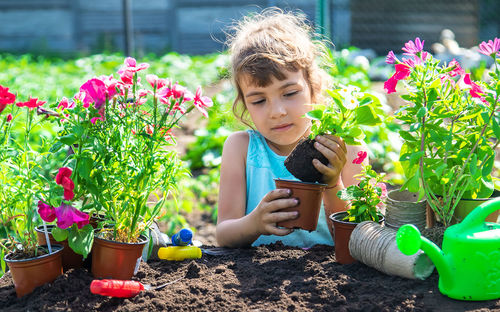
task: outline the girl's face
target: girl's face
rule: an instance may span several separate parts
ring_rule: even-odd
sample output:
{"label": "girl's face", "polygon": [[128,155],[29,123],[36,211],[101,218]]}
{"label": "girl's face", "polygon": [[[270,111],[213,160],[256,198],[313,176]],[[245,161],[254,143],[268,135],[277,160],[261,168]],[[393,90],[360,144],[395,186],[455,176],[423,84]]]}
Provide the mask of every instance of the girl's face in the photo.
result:
{"label": "girl's face", "polygon": [[281,81],[273,77],[270,85],[263,87],[259,87],[252,84],[249,75],[243,75],[240,80],[240,85],[243,95],[244,102],[252,120],[256,128],[267,140],[271,148],[280,155],[288,155],[301,138],[309,134],[311,123],[309,119],[302,116],[311,109],[311,93],[309,85],[304,76],[302,70],[295,72],[285,71],[286,78]]}

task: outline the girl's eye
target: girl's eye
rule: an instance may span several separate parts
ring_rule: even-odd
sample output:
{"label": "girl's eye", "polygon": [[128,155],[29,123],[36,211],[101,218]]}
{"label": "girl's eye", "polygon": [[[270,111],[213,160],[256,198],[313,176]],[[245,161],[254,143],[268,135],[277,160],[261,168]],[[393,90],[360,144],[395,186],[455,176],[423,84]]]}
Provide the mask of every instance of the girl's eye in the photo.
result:
{"label": "girl's eye", "polygon": [[289,97],[294,95],[298,93],[298,91],[294,91],[284,94],[285,97]]}
{"label": "girl's eye", "polygon": [[251,102],[254,106],[255,105],[263,103],[265,100],[263,99],[259,99],[261,100],[258,100]]}

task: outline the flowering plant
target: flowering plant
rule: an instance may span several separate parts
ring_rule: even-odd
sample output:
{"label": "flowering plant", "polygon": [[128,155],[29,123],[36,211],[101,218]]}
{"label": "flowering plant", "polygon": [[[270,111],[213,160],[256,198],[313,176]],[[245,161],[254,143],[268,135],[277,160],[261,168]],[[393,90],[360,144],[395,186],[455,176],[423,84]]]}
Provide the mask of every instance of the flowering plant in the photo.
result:
{"label": "flowering plant", "polygon": [[118,80],[111,75],[92,78],[83,84],[73,100],[63,99],[57,106],[62,117],[61,124],[62,128],[57,142],[53,147],[54,151],[66,145],[72,150],[65,161],[72,170],[75,198],[79,199],[83,210],[93,209],[104,215],[104,229],[113,229],[105,233],[107,238],[125,242],[135,242],[163,208],[170,192],[175,189],[176,177],[185,173],[174,149],[176,142],[171,130],[178,125],[179,120],[195,107],[207,118],[206,108],[212,106],[211,98],[203,96],[200,86],[194,95],[184,87],[167,79],[159,78],[154,75],[146,75],[146,80],[152,89],[144,89],[138,73],[150,67],[145,63],[138,64],[134,58],[126,58],[123,66],[118,72]]}
{"label": "flowering plant", "polygon": [[379,125],[382,121],[379,116],[380,112],[380,101],[374,96],[365,92],[360,92],[360,88],[353,86],[349,86],[340,89],[330,90],[326,90],[332,99],[327,105],[321,104],[313,104],[313,110],[309,111],[306,115],[313,120],[310,137],[311,139],[320,134],[330,133],[343,138],[346,144],[353,145],[360,145],[365,137],[365,135],[361,126],[374,126]]}
{"label": "flowering plant", "polygon": [[[33,147],[33,129],[41,123],[45,118],[38,117],[44,110],[43,106],[46,102],[31,97],[25,102],[18,102],[13,105],[16,100],[16,95],[9,92],[8,88],[0,86],[0,113],[6,109],[10,111],[0,124],[2,131],[0,139],[0,166],[2,170],[1,198],[2,208],[0,212],[1,222],[7,235],[7,242],[2,244],[7,250],[12,250],[16,253],[20,253],[27,258],[36,256],[38,251],[37,241],[34,229],[37,224],[36,205],[37,200],[43,197],[47,193],[46,185],[47,179],[43,173],[42,163],[45,159],[46,153],[39,152],[45,148],[42,141],[42,146]],[[66,208],[61,206],[58,213],[67,214]],[[19,132],[18,129],[25,129]]]}
{"label": "flowering plant", "polygon": [[387,62],[395,65],[396,73],[385,82],[384,86],[388,93],[394,92],[398,81],[402,81],[407,93],[401,96],[408,104],[397,110],[396,117],[408,128],[399,132],[404,142],[400,152],[400,158],[407,180],[401,188],[425,195],[430,206],[445,226],[450,224],[456,204],[463,197],[474,198],[478,197],[487,198],[493,193],[493,186],[491,173],[500,136],[500,120],[499,105],[500,98],[499,63],[500,38],[481,43],[478,51],[495,59],[494,69],[489,74],[489,80],[473,82],[471,74],[465,72],[457,61],[453,60],[448,64],[443,64],[429,53],[423,50],[424,42],[417,38],[406,43],[403,49],[407,58],[399,60],[391,50],[387,57]]}
{"label": "flowering plant", "polygon": [[[379,222],[378,208],[383,204],[383,200],[387,195],[387,189],[383,179],[386,174],[377,174],[370,165],[366,165],[360,174],[356,175],[359,181],[358,185],[352,185],[337,192],[337,196],[342,200],[348,202],[347,216],[343,219],[350,222],[359,223],[365,221],[372,221]],[[356,164],[361,164],[368,154],[365,152],[359,152],[357,158],[352,161]]]}

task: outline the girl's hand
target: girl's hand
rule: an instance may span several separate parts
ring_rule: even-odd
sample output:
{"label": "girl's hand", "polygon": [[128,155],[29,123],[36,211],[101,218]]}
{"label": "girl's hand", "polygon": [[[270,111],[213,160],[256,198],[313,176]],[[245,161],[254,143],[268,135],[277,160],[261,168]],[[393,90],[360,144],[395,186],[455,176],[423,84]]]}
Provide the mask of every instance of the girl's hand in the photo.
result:
{"label": "girl's hand", "polygon": [[327,167],[317,159],[313,159],[313,165],[319,172],[323,174],[323,182],[327,184],[330,187],[337,185],[339,181],[342,170],[346,162],[346,157],[347,149],[345,143],[341,138],[327,134],[329,135],[316,136],[315,148],[323,154],[328,159],[329,163]]}
{"label": "girl's hand", "polygon": [[278,228],[275,223],[294,219],[298,217],[298,211],[286,212],[277,211],[286,208],[293,207],[298,205],[298,199],[294,198],[290,198],[290,190],[286,189],[275,189],[266,194],[256,208],[250,214],[252,217],[255,228],[260,235],[273,235],[284,236],[293,232],[293,229]]}

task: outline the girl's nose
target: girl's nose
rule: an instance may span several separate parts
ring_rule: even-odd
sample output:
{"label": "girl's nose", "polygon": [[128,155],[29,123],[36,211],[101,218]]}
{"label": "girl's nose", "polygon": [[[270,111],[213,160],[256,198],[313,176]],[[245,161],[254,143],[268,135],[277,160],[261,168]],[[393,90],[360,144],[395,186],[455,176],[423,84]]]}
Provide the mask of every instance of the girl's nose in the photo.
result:
{"label": "girl's nose", "polygon": [[270,114],[271,118],[277,118],[286,115],[286,110],[285,106],[283,102],[279,100],[274,100],[271,102],[270,109]]}

